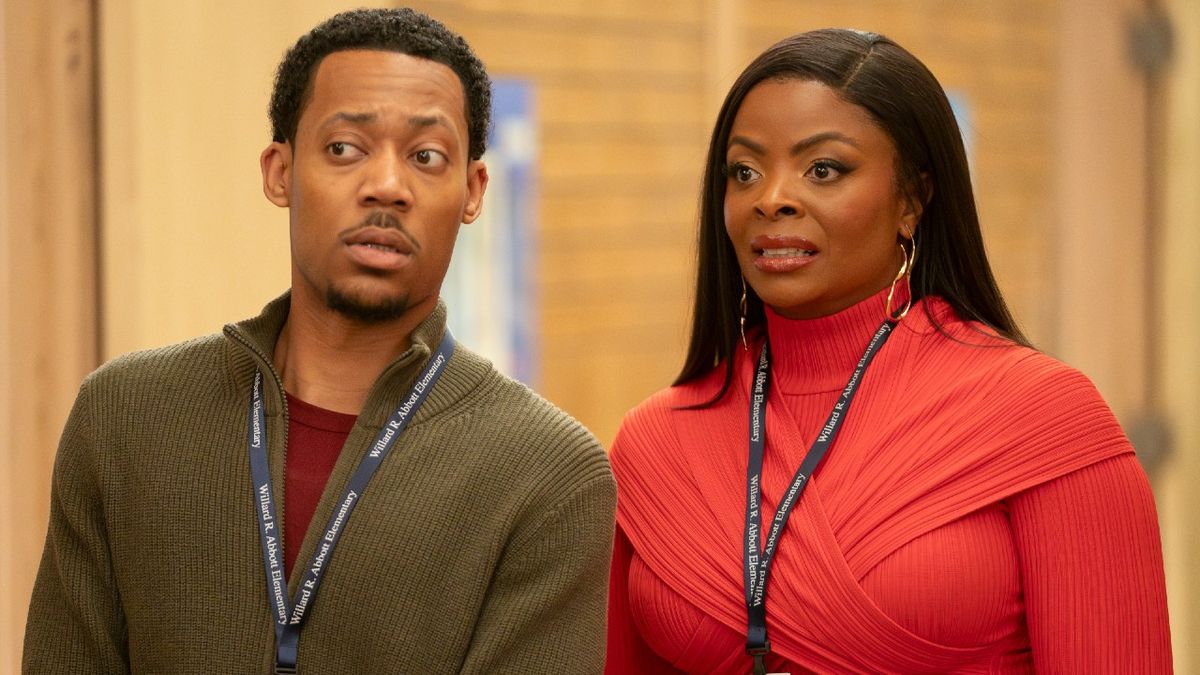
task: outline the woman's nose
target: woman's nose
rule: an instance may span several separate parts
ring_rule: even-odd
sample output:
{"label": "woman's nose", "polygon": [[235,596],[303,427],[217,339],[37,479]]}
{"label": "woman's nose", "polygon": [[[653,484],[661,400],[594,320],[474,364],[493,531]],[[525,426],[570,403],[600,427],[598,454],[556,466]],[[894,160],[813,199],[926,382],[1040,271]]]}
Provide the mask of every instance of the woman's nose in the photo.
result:
{"label": "woman's nose", "polygon": [[763,180],[761,193],[755,204],[755,209],[759,216],[773,220],[788,217],[794,217],[802,213],[802,206],[793,181],[788,176],[781,176]]}

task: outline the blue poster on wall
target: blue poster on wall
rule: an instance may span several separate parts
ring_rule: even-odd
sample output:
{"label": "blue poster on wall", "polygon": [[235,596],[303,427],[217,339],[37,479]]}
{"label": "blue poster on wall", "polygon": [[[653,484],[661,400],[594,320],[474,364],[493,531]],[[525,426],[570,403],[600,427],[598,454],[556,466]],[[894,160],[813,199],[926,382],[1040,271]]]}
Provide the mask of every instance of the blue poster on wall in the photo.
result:
{"label": "blue poster on wall", "polygon": [[533,386],[538,378],[537,306],[533,275],[536,268],[536,173],[537,140],[532,83],[523,80],[497,78],[493,83],[493,123],[484,160],[490,177],[480,218],[461,228],[450,268],[441,292],[449,308],[449,325],[456,338],[471,349],[492,360],[501,372]]}

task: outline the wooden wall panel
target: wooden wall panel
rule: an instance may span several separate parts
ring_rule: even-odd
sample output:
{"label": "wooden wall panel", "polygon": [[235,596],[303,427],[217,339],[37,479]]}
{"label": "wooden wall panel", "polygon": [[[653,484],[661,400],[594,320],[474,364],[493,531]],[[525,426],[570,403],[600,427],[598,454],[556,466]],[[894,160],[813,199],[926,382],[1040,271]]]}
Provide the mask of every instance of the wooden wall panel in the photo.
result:
{"label": "wooden wall panel", "polygon": [[414,3],[464,34],[495,76],[527,77],[535,86],[540,152],[537,293],[542,354],[540,391],[583,421],[607,444],[626,409],[672,379],[682,354],[692,260],[695,204],[708,127],[715,112],[706,102],[714,2],[643,3],[630,0],[594,2],[422,2]]}
{"label": "wooden wall panel", "polygon": [[1059,355],[1089,374],[1115,410],[1127,424],[1146,407],[1147,327],[1144,323],[1147,220],[1146,161],[1146,134],[1147,116],[1144,79],[1129,59],[1128,21],[1143,4],[1138,0],[1105,0],[1101,3],[1074,0],[1063,3],[1059,51],[1065,73],[1074,74],[1059,81],[1055,135],[1060,153],[1070,161],[1055,162],[1057,265],[1056,286],[1050,294],[1057,298]]}
{"label": "wooden wall panel", "polygon": [[253,315],[289,284],[287,212],[269,204],[262,195],[257,155],[271,141],[266,112],[275,65],[298,36],[329,15],[360,3],[332,0],[184,3],[133,0],[101,3],[101,109],[104,289],[103,353],[106,359],[121,353],[219,331],[223,323]]}
{"label": "wooden wall panel", "polygon": [[38,3],[4,0],[0,9],[0,323],[0,547],[0,672],[18,672],[27,604],[46,529],[49,498],[49,477],[57,440],[81,378],[97,364],[96,315],[93,23],[91,3],[86,0],[50,0]]}
{"label": "wooden wall panel", "polygon": [[1195,520],[1200,511],[1200,492],[1195,487],[1200,474],[1200,345],[1200,265],[1200,191],[1196,187],[1200,172],[1200,5],[1192,0],[1172,0],[1164,4],[1174,23],[1176,48],[1173,66],[1166,74],[1167,99],[1165,103],[1167,149],[1160,169],[1164,182],[1163,226],[1159,266],[1161,276],[1159,301],[1164,310],[1160,336],[1164,371],[1161,375],[1163,410],[1172,427],[1171,454],[1158,473],[1157,496],[1162,521],[1176,673],[1200,673],[1200,562],[1200,530]]}

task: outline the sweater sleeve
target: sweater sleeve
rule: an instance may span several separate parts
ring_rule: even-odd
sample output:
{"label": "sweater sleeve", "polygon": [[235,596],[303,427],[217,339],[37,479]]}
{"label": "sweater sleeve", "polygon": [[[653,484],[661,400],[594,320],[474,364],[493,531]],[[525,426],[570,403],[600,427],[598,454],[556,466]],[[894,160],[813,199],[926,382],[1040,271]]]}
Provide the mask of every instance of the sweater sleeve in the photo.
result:
{"label": "sweater sleeve", "polygon": [[568,675],[600,673],[603,666],[607,592],[616,495],[615,483],[606,467],[602,477],[591,478],[560,501],[526,531],[516,533],[494,573],[461,672],[486,674],[555,672]]}
{"label": "sweater sleeve", "polygon": [[1161,544],[1154,503],[1149,484],[1133,453],[1102,461],[1025,491],[1010,499],[1012,524],[1019,552],[1031,647],[1037,673],[1170,673],[1172,666]]}
{"label": "sweater sleeve", "polygon": [[23,672],[29,675],[41,673],[129,673],[126,643],[126,626],[111,560],[99,479],[96,468],[98,448],[89,408],[89,388],[86,382],[70,415],[60,441],[52,479],[49,527],[30,605],[24,643]]}
{"label": "sweater sleeve", "polygon": [[672,675],[679,672],[659,656],[644,642],[632,618],[629,597],[629,573],[633,552],[632,544],[618,526],[614,544],[609,597],[608,638],[606,672],[610,675]]}

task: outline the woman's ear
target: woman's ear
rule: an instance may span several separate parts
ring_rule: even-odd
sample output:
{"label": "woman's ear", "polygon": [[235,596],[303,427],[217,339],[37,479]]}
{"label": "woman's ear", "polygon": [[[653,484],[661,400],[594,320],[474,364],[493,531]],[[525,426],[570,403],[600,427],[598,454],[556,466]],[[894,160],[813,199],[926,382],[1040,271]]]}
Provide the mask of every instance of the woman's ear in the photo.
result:
{"label": "woman's ear", "polygon": [[919,182],[916,188],[916,194],[909,194],[906,200],[906,207],[902,215],[900,231],[900,236],[911,240],[915,235],[916,230],[926,207],[931,201],[933,194],[933,187],[928,172],[922,171],[919,176]]}

